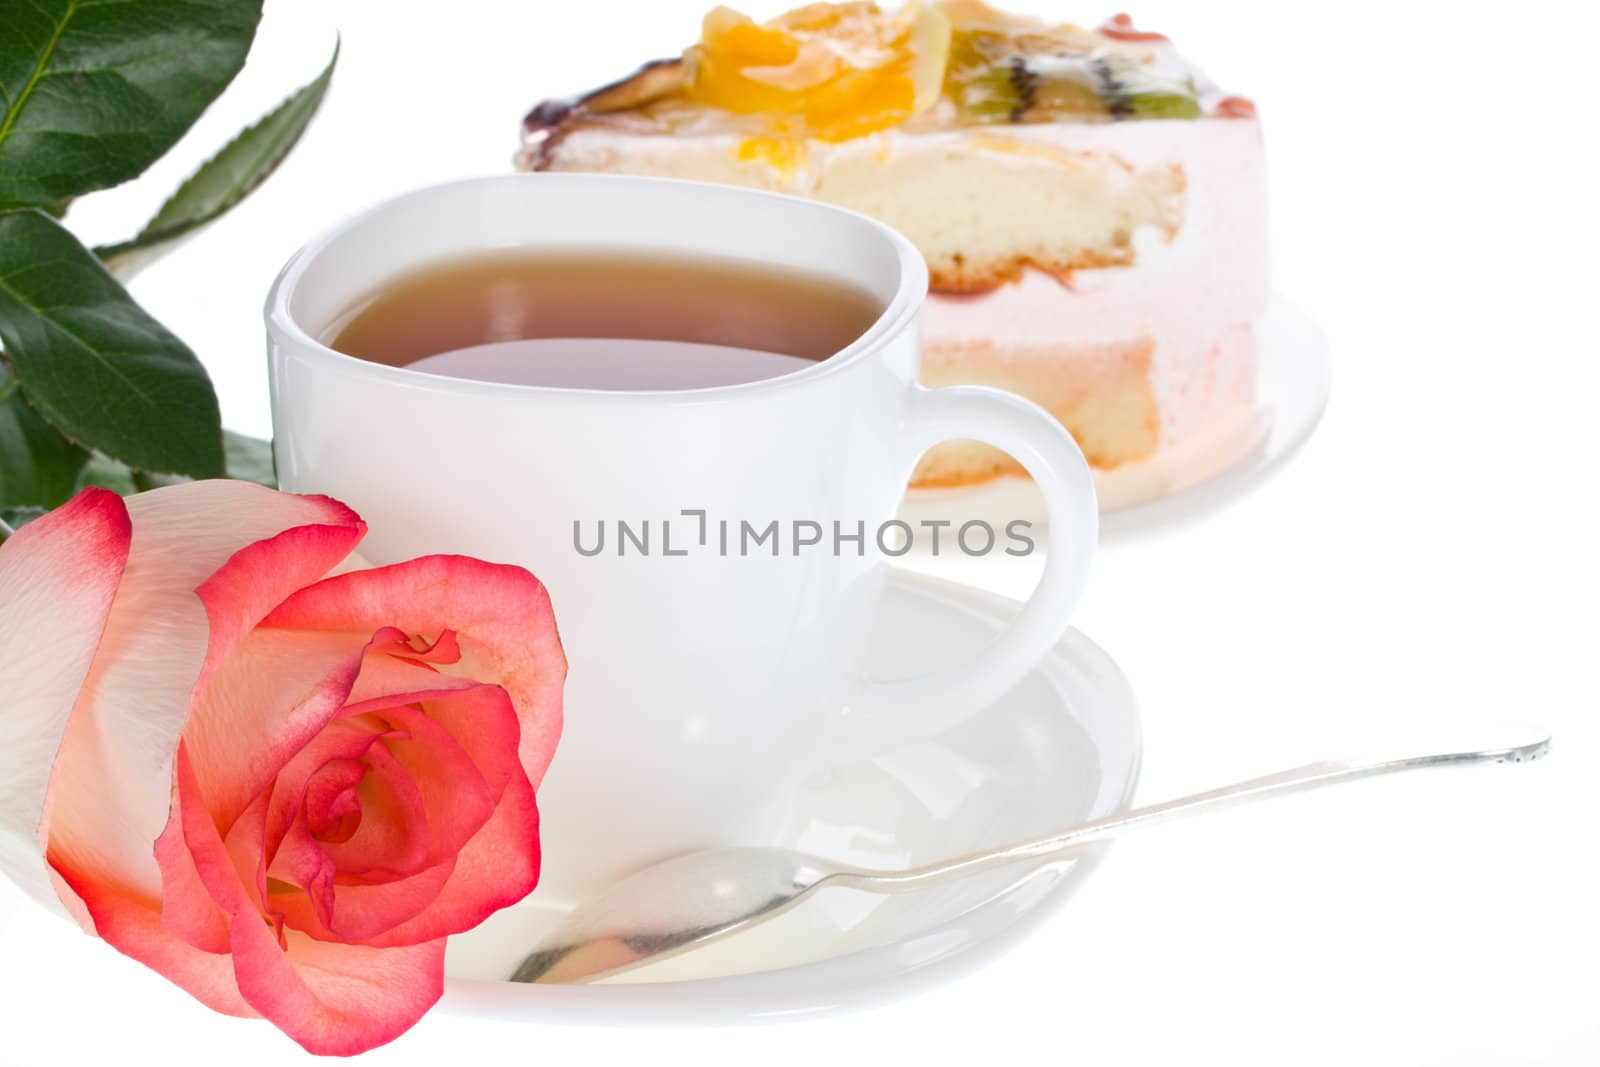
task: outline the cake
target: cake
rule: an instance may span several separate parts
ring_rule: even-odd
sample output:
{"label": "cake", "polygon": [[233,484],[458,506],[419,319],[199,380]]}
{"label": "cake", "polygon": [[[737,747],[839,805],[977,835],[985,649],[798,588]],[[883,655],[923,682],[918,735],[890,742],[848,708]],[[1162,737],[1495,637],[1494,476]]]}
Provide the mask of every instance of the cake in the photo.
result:
{"label": "cake", "polygon": [[[923,317],[923,381],[931,386],[974,382],[1013,390],[1043,405],[1073,433],[1093,466],[1102,472],[1142,464],[1179,450],[1212,447],[1252,410],[1256,329],[1268,297],[1263,152],[1255,108],[1247,99],[1222,92],[1159,35],[1140,31],[1122,14],[1091,30],[1003,13],[974,0],[914,1],[891,13],[868,3],[812,4],[761,25],[724,7],[706,15],[698,44],[592,92],[539,104],[525,117],[519,165],[532,170],[617,172],[731,183],[823,200],[871,215],[907,234],[927,258],[932,285]],[[914,487],[968,486],[1022,471],[1009,457],[977,442],[947,442],[927,453],[916,470]]]}

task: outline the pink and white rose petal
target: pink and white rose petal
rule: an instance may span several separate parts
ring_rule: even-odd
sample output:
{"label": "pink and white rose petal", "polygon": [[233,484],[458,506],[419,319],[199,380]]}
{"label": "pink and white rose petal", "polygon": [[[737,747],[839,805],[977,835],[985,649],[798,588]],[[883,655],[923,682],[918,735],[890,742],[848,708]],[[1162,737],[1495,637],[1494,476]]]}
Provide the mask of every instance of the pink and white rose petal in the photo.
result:
{"label": "pink and white rose petal", "polygon": [[536,791],[560,737],[565,661],[546,590],[525,569],[439,555],[371,569],[353,553],[366,528],[356,513],[332,499],[281,493],[246,482],[209,480],[127,497],[91,488],[0,544],[0,869],[31,894],[224,1013],[267,1018],[311,1052],[350,1055],[394,1039],[441,996],[445,940],[533,891],[541,869]]}

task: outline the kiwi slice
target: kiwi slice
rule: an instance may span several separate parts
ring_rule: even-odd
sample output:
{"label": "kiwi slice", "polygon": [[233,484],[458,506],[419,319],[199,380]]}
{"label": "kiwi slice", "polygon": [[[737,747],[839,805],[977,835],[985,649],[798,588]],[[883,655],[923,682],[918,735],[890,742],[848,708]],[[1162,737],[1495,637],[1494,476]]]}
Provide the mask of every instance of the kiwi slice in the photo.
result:
{"label": "kiwi slice", "polygon": [[1031,106],[1033,86],[1024,56],[1015,51],[1009,39],[1001,35],[979,31],[956,31],[952,35],[946,70],[944,93],[954,102],[964,121],[975,123],[1000,123],[1017,121]]}
{"label": "kiwi slice", "polygon": [[1022,121],[1046,122],[1065,117],[1088,118],[1105,118],[1114,113],[1103,93],[1104,79],[1100,64],[1092,54],[1080,52],[1057,52],[1052,54],[1031,56],[1026,60],[1034,82],[1034,91],[1029,110],[1021,117]]}
{"label": "kiwi slice", "polygon": [[1202,112],[1192,80],[1161,75],[1121,55],[1107,54],[1095,58],[1102,80],[1101,91],[1115,117],[1125,119],[1192,119],[1200,117]]}
{"label": "kiwi slice", "polygon": [[962,119],[970,123],[1048,122],[1063,119],[1183,119],[1199,117],[1202,112],[1192,83],[1159,74],[1125,55],[1097,50],[1061,50],[1059,41],[1009,36],[991,32],[957,30],[952,36],[944,93],[954,102]]}

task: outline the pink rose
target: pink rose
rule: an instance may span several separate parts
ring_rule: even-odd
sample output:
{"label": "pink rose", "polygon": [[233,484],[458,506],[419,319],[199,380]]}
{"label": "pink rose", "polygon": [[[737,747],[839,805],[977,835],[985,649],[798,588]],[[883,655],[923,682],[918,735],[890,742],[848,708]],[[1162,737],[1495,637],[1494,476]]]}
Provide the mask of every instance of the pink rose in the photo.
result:
{"label": "pink rose", "polygon": [[440,555],[368,570],[352,552],[366,530],[358,515],[331,499],[284,494],[244,482],[212,481],[164,488],[126,499],[94,488],[19,531],[0,548],[0,866],[44,902],[59,901],[82,925],[222,1012],[268,1018],[312,1053],[351,1054],[389,1041],[412,1025],[441,995],[445,940],[531,892],[541,869],[535,792],[559,737],[565,661],[544,587],[523,569]]}

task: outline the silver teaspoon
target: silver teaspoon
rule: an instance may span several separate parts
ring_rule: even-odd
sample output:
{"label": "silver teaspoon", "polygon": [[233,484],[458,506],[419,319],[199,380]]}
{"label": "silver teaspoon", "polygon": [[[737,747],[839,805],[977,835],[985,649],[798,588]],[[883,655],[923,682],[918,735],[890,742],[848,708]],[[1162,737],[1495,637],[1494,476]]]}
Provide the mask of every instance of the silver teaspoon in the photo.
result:
{"label": "silver teaspoon", "polygon": [[682,953],[753,927],[789,910],[821,888],[839,886],[881,893],[895,893],[943,884],[1021,861],[1055,861],[1071,850],[1139,828],[1249,802],[1390,773],[1430,767],[1532,761],[1549,753],[1550,735],[1527,726],[1519,734],[1488,747],[1391,755],[1378,759],[1324,761],[1079,824],[1053,834],[958,858],[899,871],[861,869],[776,847],[726,847],[685,854],[641,869],[575,909],[511,975],[511,981],[547,983],[587,982],[617,974]]}

